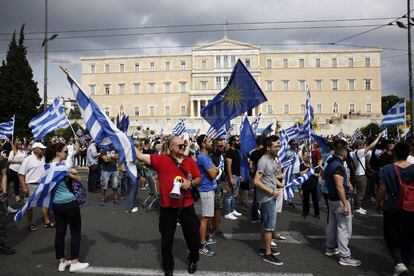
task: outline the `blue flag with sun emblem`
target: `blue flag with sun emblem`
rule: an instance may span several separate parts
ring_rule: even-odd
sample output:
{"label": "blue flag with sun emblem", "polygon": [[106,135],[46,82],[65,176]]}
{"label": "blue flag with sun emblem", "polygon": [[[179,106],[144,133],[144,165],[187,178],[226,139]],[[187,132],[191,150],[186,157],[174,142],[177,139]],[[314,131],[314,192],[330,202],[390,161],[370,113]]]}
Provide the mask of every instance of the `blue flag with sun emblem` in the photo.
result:
{"label": "blue flag with sun emblem", "polygon": [[266,101],[267,99],[263,92],[253,77],[244,65],[239,58],[233,70],[228,83],[225,88],[210,101],[200,112],[202,117],[211,125],[218,129],[232,119],[248,111]]}

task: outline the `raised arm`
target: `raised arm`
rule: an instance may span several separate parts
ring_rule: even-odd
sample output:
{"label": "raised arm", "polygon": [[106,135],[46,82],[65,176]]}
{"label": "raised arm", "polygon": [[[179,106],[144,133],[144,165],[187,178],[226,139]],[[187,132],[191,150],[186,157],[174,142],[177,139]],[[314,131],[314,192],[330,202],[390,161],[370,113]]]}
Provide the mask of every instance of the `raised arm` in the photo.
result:
{"label": "raised arm", "polygon": [[150,155],[148,154],[144,154],[136,147],[135,146],[136,155],[138,160],[148,165],[150,165],[151,161],[150,163]]}

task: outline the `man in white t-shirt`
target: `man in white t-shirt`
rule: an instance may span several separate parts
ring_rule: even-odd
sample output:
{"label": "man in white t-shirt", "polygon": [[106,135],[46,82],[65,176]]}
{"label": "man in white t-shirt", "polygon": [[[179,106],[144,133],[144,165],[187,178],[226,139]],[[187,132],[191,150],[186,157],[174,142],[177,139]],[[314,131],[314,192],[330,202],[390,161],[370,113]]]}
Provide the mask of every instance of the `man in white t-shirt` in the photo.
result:
{"label": "man in white t-shirt", "polygon": [[411,163],[412,164],[414,164],[414,137],[409,137],[411,138],[407,139],[407,142],[410,146],[410,154],[407,159],[407,161]]}
{"label": "man in white t-shirt", "polygon": [[362,201],[364,199],[366,188],[366,181],[367,183],[366,174],[366,158],[369,158],[371,150],[373,150],[376,145],[381,137],[380,134],[370,145],[366,147],[366,143],[362,140],[355,141],[354,146],[355,150],[350,153],[355,169],[355,175],[352,183],[356,194],[354,202],[355,208],[355,212],[362,215],[366,215],[366,210],[361,207]]}
{"label": "man in white t-shirt", "polygon": [[[33,153],[24,159],[19,171],[19,179],[21,187],[23,192],[27,197],[36,191],[42,175],[44,171],[44,167],[45,161],[43,155],[43,150],[47,148],[40,142],[37,142],[32,145]],[[50,221],[49,215],[48,208],[42,208],[41,210],[43,217],[45,228],[53,228],[54,226],[53,222]],[[36,231],[37,229],[33,222],[33,209],[31,208],[27,210],[28,223],[28,227],[29,231]]]}

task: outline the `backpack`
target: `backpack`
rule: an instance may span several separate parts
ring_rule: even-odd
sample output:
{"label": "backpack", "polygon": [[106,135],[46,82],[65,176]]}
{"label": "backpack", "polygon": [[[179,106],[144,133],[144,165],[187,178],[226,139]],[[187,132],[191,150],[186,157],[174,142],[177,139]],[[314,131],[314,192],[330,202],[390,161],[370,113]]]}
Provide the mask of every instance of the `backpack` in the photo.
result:
{"label": "backpack", "polygon": [[404,182],[401,177],[400,172],[396,165],[393,165],[399,181],[400,193],[396,196],[395,201],[395,207],[397,210],[410,212],[414,212],[414,180],[412,179],[408,182]]}

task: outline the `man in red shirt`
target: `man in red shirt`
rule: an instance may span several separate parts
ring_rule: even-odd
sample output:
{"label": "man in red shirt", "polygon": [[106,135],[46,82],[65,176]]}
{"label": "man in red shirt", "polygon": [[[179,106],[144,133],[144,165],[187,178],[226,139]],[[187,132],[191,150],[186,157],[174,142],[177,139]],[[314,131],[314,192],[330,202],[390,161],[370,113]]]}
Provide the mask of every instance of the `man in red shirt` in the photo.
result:
{"label": "man in red shirt", "polygon": [[[188,272],[192,274],[196,271],[199,258],[199,247],[200,243],[199,230],[199,221],[194,209],[194,202],[192,196],[191,189],[197,187],[201,182],[201,175],[196,163],[192,158],[184,156],[185,146],[182,139],[178,137],[174,137],[167,141],[170,155],[166,155],[144,154],[137,149],[136,151],[138,160],[150,165],[157,171],[158,177],[161,203],[160,205],[159,230],[161,234],[161,245],[162,265],[166,275],[173,275],[174,263],[172,252],[172,246],[176,228],[177,222],[181,223],[183,233],[189,252],[190,250]],[[181,197],[177,199],[171,198],[170,193],[173,188],[173,184],[176,179],[181,180]]]}

